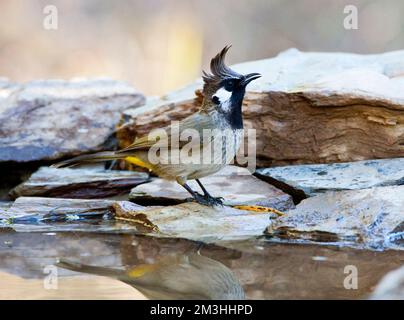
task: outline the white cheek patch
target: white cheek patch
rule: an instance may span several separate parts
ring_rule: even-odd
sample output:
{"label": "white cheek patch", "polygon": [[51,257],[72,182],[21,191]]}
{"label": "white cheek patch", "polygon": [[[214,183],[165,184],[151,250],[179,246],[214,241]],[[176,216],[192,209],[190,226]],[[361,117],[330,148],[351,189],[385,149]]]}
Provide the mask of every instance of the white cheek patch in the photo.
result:
{"label": "white cheek patch", "polygon": [[221,104],[222,104],[230,99],[232,93],[228,91],[223,88],[220,88],[220,89],[216,91],[216,93],[212,96],[216,96]]}

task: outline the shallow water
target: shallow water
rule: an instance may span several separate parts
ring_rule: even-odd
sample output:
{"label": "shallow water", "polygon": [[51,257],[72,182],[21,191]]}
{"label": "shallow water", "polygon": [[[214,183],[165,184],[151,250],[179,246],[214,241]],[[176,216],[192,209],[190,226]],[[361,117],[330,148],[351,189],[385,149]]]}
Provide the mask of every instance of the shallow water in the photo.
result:
{"label": "shallow water", "polygon": [[[337,298],[361,299],[367,297],[384,274],[404,264],[404,251],[387,251],[381,252],[324,246],[272,243],[265,239],[225,243],[219,245],[203,245],[199,243],[180,239],[163,239],[132,235],[74,232],[48,233],[18,233],[3,229],[0,233],[0,299],[64,299],[68,298],[83,299],[143,299],[143,295],[130,286],[112,278],[74,272],[53,266],[58,257],[85,264],[128,269],[143,263],[153,264],[169,256],[188,254],[199,250],[200,254],[220,262],[229,268],[240,282],[248,299]],[[358,289],[349,289],[344,288],[344,281],[348,275],[344,271],[350,264],[358,270]],[[201,285],[196,278],[194,286]],[[50,280],[49,272],[55,277]]]}

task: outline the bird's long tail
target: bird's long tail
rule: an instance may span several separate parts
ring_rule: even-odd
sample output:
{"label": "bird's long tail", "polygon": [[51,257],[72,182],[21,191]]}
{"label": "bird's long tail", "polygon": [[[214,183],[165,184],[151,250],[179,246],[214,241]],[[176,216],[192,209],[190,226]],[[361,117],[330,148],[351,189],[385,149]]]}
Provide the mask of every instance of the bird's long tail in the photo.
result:
{"label": "bird's long tail", "polygon": [[122,275],[125,274],[125,271],[117,269],[104,267],[87,265],[67,260],[63,259],[62,259],[55,265],[58,267],[66,269],[77,272],[85,273],[103,276],[118,278]]}
{"label": "bird's long tail", "polygon": [[128,157],[123,153],[118,154],[114,151],[108,151],[104,152],[100,152],[92,154],[85,155],[81,155],[74,158],[59,162],[50,166],[54,168],[69,167],[85,163],[89,163],[106,161],[110,160],[121,159]]}

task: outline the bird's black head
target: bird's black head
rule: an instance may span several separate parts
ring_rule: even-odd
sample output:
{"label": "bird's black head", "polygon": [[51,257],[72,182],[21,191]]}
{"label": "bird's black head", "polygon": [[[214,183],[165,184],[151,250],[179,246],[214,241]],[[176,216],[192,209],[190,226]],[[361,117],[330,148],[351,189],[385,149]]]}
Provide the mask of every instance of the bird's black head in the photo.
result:
{"label": "bird's black head", "polygon": [[239,90],[245,90],[245,87],[252,81],[262,76],[258,73],[249,73],[251,74],[244,75],[240,75],[240,77],[233,77],[227,78],[221,81],[221,85],[226,91],[231,92]]}
{"label": "bird's black head", "polygon": [[244,75],[236,72],[228,67],[224,62],[226,54],[230,47],[231,46],[227,46],[212,59],[210,64],[211,74],[203,72],[203,76],[204,84],[203,91],[205,98],[213,102],[219,110],[223,112],[229,120],[233,127],[242,127],[242,118],[241,109],[246,87],[250,82],[262,76],[258,73],[252,73]]}

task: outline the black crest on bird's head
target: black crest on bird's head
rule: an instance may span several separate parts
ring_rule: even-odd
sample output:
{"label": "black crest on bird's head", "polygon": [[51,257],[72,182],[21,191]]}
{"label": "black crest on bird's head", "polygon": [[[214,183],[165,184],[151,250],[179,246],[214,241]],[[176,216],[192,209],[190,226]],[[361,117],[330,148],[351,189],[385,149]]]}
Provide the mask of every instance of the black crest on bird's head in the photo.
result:
{"label": "black crest on bird's head", "polygon": [[212,59],[210,64],[211,74],[209,74],[203,71],[203,77],[202,77],[204,81],[203,92],[205,96],[210,96],[214,94],[218,89],[224,85],[225,81],[230,81],[233,79],[240,80],[244,76],[240,74],[229,68],[225,63],[225,57],[227,52],[231,46],[226,46]]}

